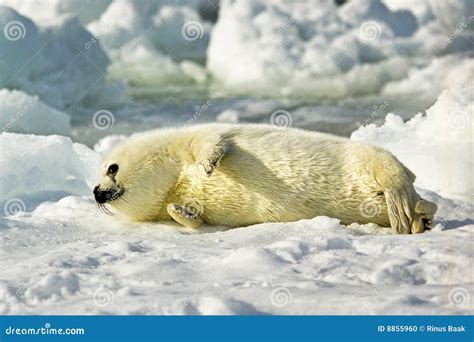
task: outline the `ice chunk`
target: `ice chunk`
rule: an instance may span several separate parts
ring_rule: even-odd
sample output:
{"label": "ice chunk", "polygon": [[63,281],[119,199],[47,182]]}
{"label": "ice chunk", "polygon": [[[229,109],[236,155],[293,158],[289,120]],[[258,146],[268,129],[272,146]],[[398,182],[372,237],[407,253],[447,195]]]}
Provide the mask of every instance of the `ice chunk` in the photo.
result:
{"label": "ice chunk", "polygon": [[[88,25],[88,29],[98,38],[109,54],[113,62],[109,70],[111,80],[127,80],[134,88],[134,95],[140,98],[142,88],[146,95],[156,93],[167,93],[172,90],[183,92],[183,88],[198,86],[207,80],[207,74],[203,67],[212,24],[202,20],[198,13],[198,1],[182,1],[184,5],[177,5],[170,1],[150,2],[136,2],[125,0],[120,0],[112,2],[104,14],[97,20]],[[117,21],[117,16],[122,19]]]}
{"label": "ice chunk", "polygon": [[[169,56],[174,60],[182,60],[189,59],[203,62],[206,56],[206,50],[208,43],[211,24],[201,19],[198,12],[199,6],[199,1],[181,1],[179,6],[173,1],[142,1],[138,3],[130,0],[117,0],[112,2],[99,19],[89,24],[88,29],[101,39],[102,44],[109,52],[119,49],[139,37],[150,43],[156,52]],[[117,20],[118,16],[122,20]]]}
{"label": "ice chunk", "polygon": [[423,188],[438,192],[445,196],[461,196],[471,194],[474,190],[472,181],[473,159],[472,149],[473,143],[473,129],[472,110],[474,102],[472,87],[455,87],[443,92],[433,106],[428,109],[424,115],[420,113],[405,123],[399,116],[392,114],[387,114],[384,125],[377,127],[373,124],[360,128],[352,134],[351,139],[371,143],[388,149],[402,162],[416,174],[417,178],[415,184]]}
{"label": "ice chunk", "polygon": [[[213,29],[207,55],[207,67],[213,76],[228,93],[235,94],[296,97],[311,100],[323,98],[340,98],[377,93],[388,83],[403,80],[419,70],[423,70],[435,56],[472,51],[472,35],[468,27],[471,19],[465,17],[472,5],[464,0],[450,5],[438,4],[441,9],[433,10],[434,5],[419,6],[416,16],[404,6],[388,8],[381,0],[352,0],[339,7],[335,6],[333,1],[318,0],[305,3],[278,1],[222,0],[219,18]],[[439,78],[446,78],[449,73],[448,67],[438,70]],[[425,96],[434,99],[439,95],[439,89],[433,89]],[[455,30],[455,25],[446,22],[462,25],[461,30]],[[456,59],[467,60],[469,56],[463,55]]]}
{"label": "ice chunk", "polygon": [[80,282],[78,277],[75,273],[64,271],[60,273],[48,274],[45,276],[35,284],[31,284],[25,292],[25,300],[33,304],[37,304],[43,301],[57,301],[66,297],[71,296],[76,292],[80,290]]}
{"label": "ice chunk", "polygon": [[200,61],[204,61],[208,44],[211,25],[208,23],[200,20],[199,16],[195,9],[185,6],[163,6],[160,10],[153,18],[153,22],[155,29],[149,35],[150,39],[160,51],[167,52],[175,59],[179,60],[188,59]]}
{"label": "ice chunk", "polygon": [[[7,202],[14,199],[22,207],[23,211],[31,209],[37,204],[44,201],[58,199],[69,194],[84,195],[89,195],[94,184],[97,170],[100,159],[99,155],[83,145],[72,142],[69,138],[60,136],[39,136],[8,133],[1,133],[0,138],[0,202]],[[0,215],[4,215],[3,210]]]}
{"label": "ice chunk", "polygon": [[53,108],[45,104],[39,100],[38,96],[32,96],[20,91],[11,91],[4,89],[0,89],[0,123],[1,131],[19,133],[48,135],[50,134],[69,135],[71,130],[68,115]]}
{"label": "ice chunk", "polygon": [[123,135],[111,135],[103,138],[97,142],[94,146],[94,151],[103,155],[104,155],[110,151],[117,145],[126,139],[127,139],[127,136]]}
{"label": "ice chunk", "polygon": [[37,27],[32,21],[7,7],[0,6],[0,27],[4,27],[5,34],[0,36],[0,88],[19,89],[29,93],[38,95],[42,101],[57,108],[68,108],[69,112],[75,111],[76,107],[91,105],[99,99],[102,103],[118,101],[120,90],[106,84],[105,78],[109,62],[108,58],[95,37],[82,27],[76,18],[66,18],[55,21],[54,25]]}
{"label": "ice chunk", "polygon": [[0,5],[8,6],[13,8],[21,14],[30,18],[39,23],[44,23],[54,21],[58,19],[58,17],[68,17],[75,16],[79,18],[81,23],[85,24],[100,17],[112,0],[96,0],[92,1],[74,0],[50,0],[46,1],[38,0],[30,0],[26,1],[22,0],[0,0]]}
{"label": "ice chunk", "polygon": [[36,26],[30,19],[20,15],[13,10],[7,7],[0,6],[0,27],[3,28],[0,37],[0,88],[7,87],[21,87],[21,80],[28,80],[34,67],[34,63],[30,63],[35,51],[40,48],[40,35]]}

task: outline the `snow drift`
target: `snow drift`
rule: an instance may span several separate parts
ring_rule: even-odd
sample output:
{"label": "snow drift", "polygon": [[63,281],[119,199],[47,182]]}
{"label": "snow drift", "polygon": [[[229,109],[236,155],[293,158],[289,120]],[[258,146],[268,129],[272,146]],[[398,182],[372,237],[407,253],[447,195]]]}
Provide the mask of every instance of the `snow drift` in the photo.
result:
{"label": "snow drift", "polygon": [[11,91],[4,89],[0,89],[0,123],[1,131],[9,132],[47,135],[52,134],[69,135],[71,130],[68,115],[53,108],[41,102],[37,96],[32,96],[20,91]]}
{"label": "snow drift", "polygon": [[5,212],[8,211],[5,203],[12,199],[18,199],[22,204],[24,210],[33,208],[39,203],[49,200],[56,200],[69,194],[82,195],[89,195],[95,178],[100,156],[83,145],[72,142],[69,138],[60,136],[40,136],[9,133],[1,133],[0,138],[0,203],[4,204]]}
{"label": "snow drift", "polygon": [[47,26],[38,26],[32,21],[7,7],[0,6],[0,27],[4,28],[4,34],[0,36],[0,88],[17,89],[33,95],[38,95],[43,102],[60,109],[66,108],[70,111],[78,110],[81,106],[93,104],[97,106],[120,102],[121,90],[106,84],[105,78],[109,59],[95,39],[89,32],[82,27],[77,19],[68,17],[54,21]]}
{"label": "snow drift", "polygon": [[13,8],[22,15],[30,18],[36,22],[55,22],[58,18],[62,19],[74,16],[78,18],[82,24],[86,24],[94,20],[98,19],[105,10],[112,0],[100,0],[88,1],[86,2],[82,0],[49,0],[45,1],[41,0],[30,0],[26,1],[22,0],[0,0],[0,5],[7,6]]}
{"label": "snow drift", "polygon": [[[42,1],[0,0],[20,13],[0,6],[0,28],[17,23],[9,39],[0,34],[0,90],[0,121],[4,131],[43,134],[69,134],[69,118],[53,106],[69,113],[80,107],[114,104],[122,90],[105,82],[108,67],[111,76],[149,90],[162,85],[203,84],[215,82],[216,93],[299,97],[345,99],[350,95],[382,94],[394,103],[404,96],[406,100],[432,104],[442,89],[449,87],[431,108],[407,122],[390,113],[379,128],[369,122],[354,133],[351,138],[386,147],[417,174],[417,189],[424,198],[439,204],[433,230],[420,235],[398,236],[372,224],[343,226],[335,218],[321,217],[289,223],[264,224],[243,228],[207,227],[197,230],[185,229],[170,222],[136,224],[100,214],[91,196],[100,156],[126,137],[117,135],[103,139],[94,147],[98,153],[65,137],[0,133],[0,314],[470,314],[474,280],[469,273],[473,260],[472,151],[472,47],[465,44],[472,36],[472,27],[465,13],[472,13],[473,1],[420,1],[407,7],[400,1],[354,0],[339,8],[328,0],[307,2],[223,0],[217,25],[203,20],[202,1],[132,1],[128,0],[78,1]],[[232,105],[213,103],[220,120],[238,121],[240,115],[249,115],[253,121],[281,108],[277,101],[255,103],[245,99]],[[187,22],[199,22],[196,41],[191,34],[186,41],[181,30]],[[293,110],[316,116],[325,108],[302,107]],[[334,113],[338,106],[332,105],[324,113]],[[206,60],[208,71],[201,65]]]}
{"label": "snow drift", "polygon": [[[423,71],[428,63],[447,54],[454,54],[457,61],[464,59],[463,52],[472,51],[472,32],[469,28],[471,20],[465,15],[472,12],[472,2],[462,1],[456,3],[431,1],[438,6],[425,4],[418,17],[406,9],[390,9],[380,0],[353,0],[337,8],[333,1],[322,0],[303,3],[299,2],[278,1],[222,0],[218,23],[214,26],[208,51],[207,66],[214,78],[231,93],[244,94],[257,94],[271,96],[291,96],[299,98],[339,98],[377,93],[387,85],[405,78],[418,70]],[[456,24],[463,24],[467,27],[451,37]],[[442,75],[446,74],[454,63],[436,71]],[[435,88],[429,97],[434,101],[439,94]]]}
{"label": "snow drift", "polygon": [[385,118],[385,122],[381,127],[377,127],[373,124],[363,127],[352,133],[352,139],[374,144],[388,149],[417,175],[416,185],[439,193],[445,196],[471,196],[474,190],[472,179],[472,173],[474,169],[472,147],[473,149],[473,129],[472,110],[474,106],[473,87],[460,87],[444,91],[433,106],[427,110],[425,115],[419,113],[406,123],[398,116],[390,114]]}
{"label": "snow drift", "polygon": [[[306,2],[233,0],[213,1],[200,0],[162,1],[103,0],[86,3],[78,1],[48,1],[46,5],[36,1],[0,1],[16,9],[21,15],[5,7],[0,14],[0,25],[17,20],[24,25],[26,34],[15,42],[0,39],[0,68],[9,67],[0,74],[0,87],[21,89],[31,94],[38,94],[43,101],[60,109],[75,106],[74,95],[79,94],[81,104],[102,106],[123,101],[124,87],[109,87],[104,80],[104,76],[115,81],[128,81],[132,95],[138,98],[156,95],[185,97],[235,95],[294,98],[311,102],[327,99],[335,101],[352,97],[381,94],[410,102],[414,92],[423,104],[432,104],[442,90],[448,87],[455,74],[468,80],[473,77],[472,46],[473,34],[473,3],[468,0],[450,2],[433,0],[419,1],[415,6],[389,0],[354,0],[338,7],[333,0],[317,0]],[[39,63],[26,63],[39,48],[41,57]],[[219,13],[216,24],[211,20],[218,7]],[[65,49],[58,54],[58,45]]]}
{"label": "snow drift", "polygon": [[[198,10],[203,7],[200,1],[180,1],[178,5],[173,1],[142,1],[118,0],[112,2],[98,19],[88,24],[88,29],[97,37],[111,57],[113,62],[110,72],[111,79],[125,79],[136,87],[147,87],[148,92],[152,91],[159,92],[161,88],[168,88],[178,85],[183,86],[190,82],[191,84],[205,81],[206,76],[202,65],[205,60],[211,27],[211,23],[201,19]],[[120,16],[121,20],[117,22],[116,17]]]}
{"label": "snow drift", "polygon": [[[470,242],[473,227],[472,202],[439,197],[435,192],[418,189],[423,197],[440,205],[433,231],[411,236],[391,235],[389,230],[371,224],[342,226],[336,219],[321,217],[297,222],[266,224],[228,230],[224,227],[203,227],[197,230],[183,228],[171,223],[132,223],[99,214],[90,194],[100,156],[96,153],[64,137],[2,133],[0,137],[0,200],[4,209],[0,216],[0,266],[3,270],[0,282],[0,312],[6,314],[319,314],[468,314],[473,281],[465,272],[473,258]],[[472,136],[466,135],[472,124],[462,115],[473,103],[468,87],[444,92],[433,107],[405,124],[391,114],[383,127],[366,126],[355,132],[353,138],[387,146],[418,174],[419,184],[446,194],[457,192],[466,181],[456,165],[472,166],[472,160],[459,159],[467,143],[472,144]],[[98,150],[105,150],[124,138],[116,135],[96,146]],[[445,175],[448,166],[453,170],[458,180]],[[455,125],[448,130],[447,122]]]}

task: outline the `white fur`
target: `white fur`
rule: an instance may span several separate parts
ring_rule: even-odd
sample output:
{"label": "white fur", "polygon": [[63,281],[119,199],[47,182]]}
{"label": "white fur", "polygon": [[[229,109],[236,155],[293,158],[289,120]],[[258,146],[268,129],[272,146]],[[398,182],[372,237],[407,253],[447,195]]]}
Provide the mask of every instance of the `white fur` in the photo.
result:
{"label": "white fur", "polygon": [[[169,203],[195,207],[204,223],[243,226],[264,222],[293,221],[323,215],[338,218],[343,224],[372,222],[384,226],[391,226],[397,233],[415,233],[424,231],[423,218],[432,218],[435,208],[423,213],[423,204],[413,187],[414,175],[388,152],[376,147],[325,134],[295,129],[284,129],[266,125],[239,125],[208,124],[191,127],[156,130],[130,140],[117,147],[104,159],[100,172],[99,184],[101,189],[125,188],[125,192],[121,197],[111,202],[112,207],[132,220],[143,221],[164,221],[176,216],[169,213]],[[208,157],[216,155],[224,155],[213,172],[209,172]],[[106,175],[106,169],[112,163],[117,163],[120,168],[114,180]],[[421,209],[415,212],[416,203]]]}

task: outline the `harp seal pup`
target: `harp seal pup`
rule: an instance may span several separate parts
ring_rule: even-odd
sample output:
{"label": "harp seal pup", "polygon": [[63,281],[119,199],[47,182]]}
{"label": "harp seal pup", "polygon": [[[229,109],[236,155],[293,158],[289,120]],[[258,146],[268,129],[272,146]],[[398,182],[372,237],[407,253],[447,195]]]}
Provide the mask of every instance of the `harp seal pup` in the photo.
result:
{"label": "harp seal pup", "polygon": [[267,222],[285,222],[311,218],[322,215],[339,219],[343,224],[372,222],[383,227],[391,227],[394,233],[405,234],[420,233],[429,228],[437,205],[420,198],[413,185],[415,175],[386,150],[332,135],[298,129],[255,124],[204,124],[190,127],[161,129],[148,132],[124,142],[104,157],[99,172],[98,183],[94,190],[95,199],[99,206],[109,208],[134,221],[175,221],[187,227],[197,228],[203,223],[238,227]]}

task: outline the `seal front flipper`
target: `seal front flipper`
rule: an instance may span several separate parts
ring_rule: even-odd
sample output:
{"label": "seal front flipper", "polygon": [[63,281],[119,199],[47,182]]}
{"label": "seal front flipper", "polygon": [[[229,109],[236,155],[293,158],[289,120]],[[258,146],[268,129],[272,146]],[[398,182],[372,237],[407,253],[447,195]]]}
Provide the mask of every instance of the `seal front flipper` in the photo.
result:
{"label": "seal front flipper", "polygon": [[186,227],[193,228],[197,228],[202,225],[204,221],[201,217],[202,210],[200,210],[194,206],[190,205],[181,205],[173,203],[167,205],[167,211],[170,216],[177,222],[181,224]]}
{"label": "seal front flipper", "polygon": [[205,140],[199,150],[196,154],[196,165],[200,170],[202,174],[208,177],[212,175],[212,174],[218,166],[228,150],[228,143],[223,136],[215,135]]}

